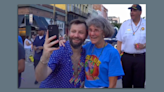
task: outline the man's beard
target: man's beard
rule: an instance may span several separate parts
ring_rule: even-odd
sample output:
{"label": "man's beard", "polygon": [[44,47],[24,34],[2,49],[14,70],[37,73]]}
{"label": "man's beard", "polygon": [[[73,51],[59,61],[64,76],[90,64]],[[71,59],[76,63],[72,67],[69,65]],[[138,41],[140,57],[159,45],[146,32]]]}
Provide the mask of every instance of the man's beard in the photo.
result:
{"label": "man's beard", "polygon": [[41,33],[40,32],[39,36],[43,36],[45,34]]}
{"label": "man's beard", "polygon": [[[83,43],[85,41],[79,38],[73,38],[69,37],[70,43],[73,48],[75,49],[79,48]],[[73,41],[73,39],[77,39],[81,41],[77,44],[74,44]]]}

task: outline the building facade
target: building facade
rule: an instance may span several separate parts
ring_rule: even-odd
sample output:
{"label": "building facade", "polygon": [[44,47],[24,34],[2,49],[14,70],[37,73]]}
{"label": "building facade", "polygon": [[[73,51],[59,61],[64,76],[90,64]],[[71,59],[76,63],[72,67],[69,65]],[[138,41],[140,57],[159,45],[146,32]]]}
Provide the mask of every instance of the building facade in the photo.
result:
{"label": "building facade", "polygon": [[53,5],[55,4],[49,4],[63,10],[66,10],[66,4],[57,4]]}
{"label": "building facade", "polygon": [[88,7],[88,11],[89,17],[93,17],[91,16],[95,17],[99,14],[98,13],[94,8],[93,10],[93,4],[89,4]]}
{"label": "building facade", "polygon": [[88,15],[88,4],[67,4],[67,34],[68,32],[68,24],[74,19],[80,19],[84,20],[87,19]]}
{"label": "building facade", "polygon": [[108,9],[106,8],[102,5],[102,13],[103,15],[107,20],[108,16]]}
{"label": "building facade", "polygon": [[98,15],[102,16],[107,19],[108,17],[108,9],[107,9],[101,4],[93,4],[93,9],[95,9],[98,13]]}
{"label": "building facade", "polygon": [[110,23],[115,23],[119,24],[120,22],[120,18],[118,17],[113,16],[109,16],[108,19]]}
{"label": "building facade", "polygon": [[[50,25],[51,23],[50,21],[53,17],[54,19],[53,10],[53,6],[52,6],[48,4],[22,4],[18,5],[18,21],[19,35],[21,35],[24,40],[26,35],[31,36],[32,34],[36,34],[35,28],[38,27],[43,27],[47,29],[48,25]],[[63,10],[59,8],[56,7],[55,10],[56,8],[57,18],[57,24],[59,27],[59,31],[61,35],[64,35],[65,29],[65,19],[66,13],[65,15],[65,10]],[[53,20],[52,24],[53,22],[54,22]]]}
{"label": "building facade", "polygon": [[54,6],[63,10],[65,10],[65,12],[67,16],[65,18],[65,29],[67,32],[64,33],[68,34],[68,23],[69,24],[71,20],[79,18],[80,19],[85,19],[83,20],[87,19],[88,15],[88,10],[89,4],[57,4],[53,5],[55,4],[49,4],[53,6]]}

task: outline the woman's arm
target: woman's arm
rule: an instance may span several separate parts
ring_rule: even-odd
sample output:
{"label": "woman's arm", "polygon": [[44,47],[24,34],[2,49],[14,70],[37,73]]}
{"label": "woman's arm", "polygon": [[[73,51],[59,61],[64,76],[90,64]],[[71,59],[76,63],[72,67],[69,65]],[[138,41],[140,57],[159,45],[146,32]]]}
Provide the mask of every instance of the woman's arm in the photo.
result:
{"label": "woman's arm", "polygon": [[109,77],[109,87],[107,88],[115,88],[116,86],[118,77],[116,76],[112,77]]}
{"label": "woman's arm", "polygon": [[122,42],[121,41],[117,41],[117,49],[119,53],[120,54],[121,54],[121,50]]}
{"label": "woman's arm", "polygon": [[26,45],[29,46],[31,45],[26,39]]}

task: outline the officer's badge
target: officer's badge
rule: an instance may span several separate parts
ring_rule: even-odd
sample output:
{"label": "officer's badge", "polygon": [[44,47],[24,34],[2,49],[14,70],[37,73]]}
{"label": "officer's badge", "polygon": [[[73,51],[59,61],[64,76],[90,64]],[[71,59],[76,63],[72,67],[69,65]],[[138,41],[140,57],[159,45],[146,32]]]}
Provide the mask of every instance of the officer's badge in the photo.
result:
{"label": "officer's badge", "polygon": [[144,31],[144,27],[142,27],[141,30]]}
{"label": "officer's badge", "polygon": [[129,31],[131,31],[131,29],[126,29]]}

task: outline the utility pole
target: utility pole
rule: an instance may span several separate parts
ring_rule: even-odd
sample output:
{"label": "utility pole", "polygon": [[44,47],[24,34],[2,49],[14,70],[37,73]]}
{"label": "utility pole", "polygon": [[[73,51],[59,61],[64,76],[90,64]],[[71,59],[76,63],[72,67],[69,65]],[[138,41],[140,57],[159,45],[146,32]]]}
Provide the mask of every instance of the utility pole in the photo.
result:
{"label": "utility pole", "polygon": [[65,15],[66,13],[65,20],[66,25],[67,23],[67,9],[68,11],[67,5],[69,6],[69,4],[67,4],[65,6]]}
{"label": "utility pole", "polygon": [[[69,7],[69,4],[65,4],[65,14],[66,14],[65,18],[65,22],[64,33],[67,34],[69,33],[67,33],[68,25],[67,18],[67,14],[68,8],[66,7]],[[65,32],[65,30],[66,30],[66,31]]]}
{"label": "utility pole", "polygon": [[57,16],[55,4],[54,3],[53,9],[53,13],[54,25],[57,25],[56,20],[57,22]]}

